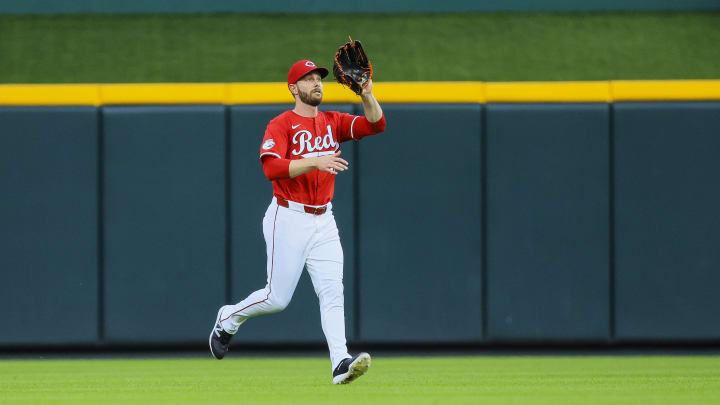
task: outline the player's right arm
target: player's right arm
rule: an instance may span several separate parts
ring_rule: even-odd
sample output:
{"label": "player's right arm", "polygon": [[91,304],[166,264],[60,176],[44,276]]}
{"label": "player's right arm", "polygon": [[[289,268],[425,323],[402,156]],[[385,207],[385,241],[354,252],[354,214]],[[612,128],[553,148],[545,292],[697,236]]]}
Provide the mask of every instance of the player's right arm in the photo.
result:
{"label": "player's right arm", "polygon": [[333,154],[290,161],[289,168],[289,176],[292,178],[308,172],[314,169],[335,174],[340,171],[347,170],[349,163],[340,157],[341,151],[338,151]]}
{"label": "player's right arm", "polygon": [[268,156],[262,158],[263,170],[267,178],[271,181],[289,178],[293,178],[316,169],[334,174],[348,169],[348,162],[339,157],[341,152],[339,150],[336,154],[292,160]]}

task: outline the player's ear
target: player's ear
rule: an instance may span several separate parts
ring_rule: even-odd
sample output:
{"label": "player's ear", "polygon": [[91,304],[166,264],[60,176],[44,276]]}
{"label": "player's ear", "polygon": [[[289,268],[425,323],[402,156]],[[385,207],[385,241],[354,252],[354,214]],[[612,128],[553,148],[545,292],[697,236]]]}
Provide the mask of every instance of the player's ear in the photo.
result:
{"label": "player's ear", "polygon": [[289,84],[288,87],[292,95],[295,96],[298,94],[297,85],[295,84]]}

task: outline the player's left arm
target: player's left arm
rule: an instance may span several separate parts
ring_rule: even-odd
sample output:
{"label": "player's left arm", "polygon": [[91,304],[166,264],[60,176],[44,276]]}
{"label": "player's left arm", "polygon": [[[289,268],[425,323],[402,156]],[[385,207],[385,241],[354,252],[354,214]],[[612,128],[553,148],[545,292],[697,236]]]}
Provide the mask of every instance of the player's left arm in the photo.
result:
{"label": "player's left arm", "polygon": [[367,136],[377,134],[384,131],[386,126],[385,118],[381,107],[372,92],[372,81],[369,81],[367,86],[363,90],[361,96],[364,112],[364,116],[356,116],[348,114],[340,114],[339,119],[338,128],[340,129],[339,138],[341,142],[352,140],[357,141]]}
{"label": "player's left arm", "polygon": [[381,107],[372,92],[373,86],[372,80],[369,80],[368,84],[362,91],[361,98],[364,110],[364,114],[367,119],[370,123],[376,123],[383,118],[383,112]]}

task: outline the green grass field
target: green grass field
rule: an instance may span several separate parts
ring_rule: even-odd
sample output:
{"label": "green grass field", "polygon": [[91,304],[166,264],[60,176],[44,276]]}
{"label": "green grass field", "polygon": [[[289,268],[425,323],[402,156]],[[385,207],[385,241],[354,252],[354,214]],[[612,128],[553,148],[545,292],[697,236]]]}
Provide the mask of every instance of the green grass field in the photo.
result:
{"label": "green grass field", "polygon": [[605,404],[720,404],[720,356],[589,357],[376,357],[367,375],[346,386],[330,385],[329,362],[324,358],[243,358],[238,356],[220,362],[208,359],[5,360],[0,362],[0,404],[41,404],[54,403],[77,404],[285,404],[291,405],[364,403],[375,404],[578,404],[584,405]]}
{"label": "green grass field", "polygon": [[513,13],[469,14],[294,15],[188,15],[0,16],[0,83],[173,82],[283,81],[291,62],[307,57],[328,66],[335,51],[349,36],[362,40],[375,67],[377,81],[460,80],[505,81],[543,80],[675,79],[720,79],[720,13],[559,13],[543,14]]}

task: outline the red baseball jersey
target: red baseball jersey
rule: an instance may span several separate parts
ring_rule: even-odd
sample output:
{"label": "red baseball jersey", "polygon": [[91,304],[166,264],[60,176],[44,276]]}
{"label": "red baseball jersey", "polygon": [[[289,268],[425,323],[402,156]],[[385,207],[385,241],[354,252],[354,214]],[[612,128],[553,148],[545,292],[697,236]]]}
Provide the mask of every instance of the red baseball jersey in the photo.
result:
{"label": "red baseball jersey", "polygon": [[[361,117],[334,111],[323,112],[319,110],[317,116],[313,118],[301,116],[290,110],[281,114],[269,122],[260,149],[260,159],[274,157],[293,160],[333,154],[340,149],[340,143],[354,139],[355,135],[353,132],[355,121]],[[293,201],[309,205],[324,205],[331,201],[334,193],[335,175],[315,169],[294,178],[281,179],[272,181],[274,195]]]}

